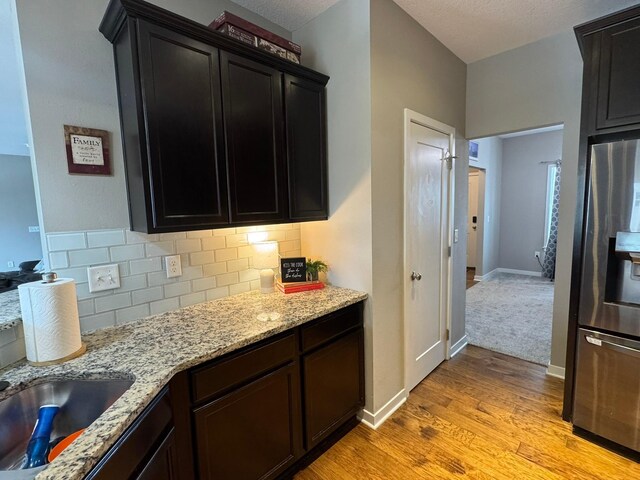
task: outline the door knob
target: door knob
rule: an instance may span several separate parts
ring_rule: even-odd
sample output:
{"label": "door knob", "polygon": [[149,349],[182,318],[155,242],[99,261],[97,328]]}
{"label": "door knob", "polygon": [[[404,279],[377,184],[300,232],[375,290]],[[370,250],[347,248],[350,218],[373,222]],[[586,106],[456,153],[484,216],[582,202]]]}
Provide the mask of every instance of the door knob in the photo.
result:
{"label": "door knob", "polygon": [[410,277],[412,281],[416,281],[414,280],[420,281],[422,277],[422,275],[413,271],[412,272]]}

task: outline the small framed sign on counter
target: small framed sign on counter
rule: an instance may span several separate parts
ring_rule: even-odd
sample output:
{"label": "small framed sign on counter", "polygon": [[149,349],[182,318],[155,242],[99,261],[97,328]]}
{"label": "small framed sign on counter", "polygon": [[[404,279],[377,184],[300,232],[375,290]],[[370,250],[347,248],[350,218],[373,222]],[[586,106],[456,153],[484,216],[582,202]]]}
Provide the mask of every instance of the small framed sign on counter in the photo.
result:
{"label": "small framed sign on counter", "polygon": [[281,258],[280,261],[281,283],[305,282],[307,280],[306,271],[306,257],[292,257],[290,258]]}
{"label": "small framed sign on counter", "polygon": [[111,175],[109,133],[110,132],[103,130],[74,126],[64,125],[65,142],[68,165],[68,170],[70,174],[84,174],[107,175]]}

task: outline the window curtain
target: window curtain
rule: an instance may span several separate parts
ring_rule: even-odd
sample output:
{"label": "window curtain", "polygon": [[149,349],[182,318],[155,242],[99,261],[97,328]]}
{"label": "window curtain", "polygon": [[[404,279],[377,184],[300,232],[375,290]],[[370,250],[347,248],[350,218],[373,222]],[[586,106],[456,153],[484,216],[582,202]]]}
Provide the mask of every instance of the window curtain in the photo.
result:
{"label": "window curtain", "polygon": [[543,276],[552,280],[555,280],[556,255],[557,251],[558,225],[560,194],[561,166],[558,163],[555,174],[553,198],[551,212],[551,219],[547,244],[543,266],[542,273]]}

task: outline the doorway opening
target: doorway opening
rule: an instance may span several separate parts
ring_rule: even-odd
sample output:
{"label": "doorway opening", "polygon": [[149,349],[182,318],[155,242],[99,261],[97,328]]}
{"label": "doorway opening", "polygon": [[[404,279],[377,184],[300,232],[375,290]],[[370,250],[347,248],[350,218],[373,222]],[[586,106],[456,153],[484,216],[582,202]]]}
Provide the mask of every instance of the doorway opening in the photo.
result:
{"label": "doorway opening", "polygon": [[468,343],[546,366],[550,362],[555,267],[563,133],[562,125],[473,140],[477,145],[477,156],[470,159],[469,170],[468,231],[466,321]]}
{"label": "doorway opening", "polygon": [[484,169],[469,166],[468,178],[468,211],[467,234],[467,279],[466,283],[468,289],[480,281],[476,279],[477,265],[482,263],[484,223],[484,215],[485,183],[486,173]]}

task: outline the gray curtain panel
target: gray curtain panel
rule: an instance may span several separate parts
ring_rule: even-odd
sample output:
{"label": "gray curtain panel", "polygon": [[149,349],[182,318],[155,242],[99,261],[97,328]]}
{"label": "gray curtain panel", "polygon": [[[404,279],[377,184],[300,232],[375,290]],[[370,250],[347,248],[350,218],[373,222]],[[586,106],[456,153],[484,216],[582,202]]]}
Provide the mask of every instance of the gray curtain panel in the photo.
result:
{"label": "gray curtain panel", "polygon": [[553,200],[551,214],[551,222],[548,241],[543,265],[542,274],[545,277],[554,280],[555,276],[557,246],[558,230],[558,224],[560,193],[561,167],[559,164],[556,169],[555,178],[555,183],[553,195]]}

